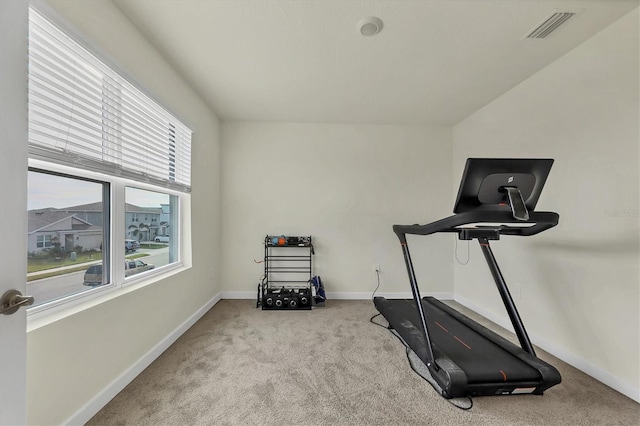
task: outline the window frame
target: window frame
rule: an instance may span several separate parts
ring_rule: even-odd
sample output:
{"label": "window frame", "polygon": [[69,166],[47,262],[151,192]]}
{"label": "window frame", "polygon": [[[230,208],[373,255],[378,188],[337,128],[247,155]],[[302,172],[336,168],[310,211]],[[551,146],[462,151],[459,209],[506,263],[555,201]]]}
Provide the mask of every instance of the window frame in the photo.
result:
{"label": "window frame", "polygon": [[[190,241],[189,224],[183,212],[190,210],[190,194],[128,179],[71,167],[30,158],[27,165],[30,170],[62,175],[66,177],[108,183],[109,188],[108,212],[110,220],[108,228],[109,246],[104,253],[110,261],[108,266],[110,281],[100,286],[89,288],[84,291],[67,295],[27,309],[28,318],[38,319],[88,303],[93,304],[103,300],[103,296],[116,297],[136,288],[152,284],[173,274],[191,268],[190,253],[185,253],[183,241]],[[127,186],[176,196],[178,209],[174,221],[177,227],[176,252],[176,260],[171,263],[127,277],[125,275],[125,190]]]}
{"label": "window frame", "polygon": [[45,249],[51,247],[52,247],[52,238],[53,238],[51,234],[42,234],[40,235],[36,235],[36,248]]}
{"label": "window frame", "polygon": [[[176,212],[171,212],[171,224],[176,227],[176,234],[175,242],[170,243],[175,245],[173,248],[176,258],[176,260],[165,265],[162,265],[150,270],[128,276],[124,275],[124,286],[129,285],[139,279],[141,279],[155,271],[162,271],[166,269],[171,269],[172,265],[182,264],[183,255],[182,254],[181,245],[183,230],[183,223],[181,219],[181,214],[183,206],[183,201],[182,196],[187,196],[189,195],[178,191],[170,191],[165,188],[161,188],[151,185],[143,185],[139,182],[122,179],[124,185],[122,190],[123,192],[124,202],[122,206],[123,213],[122,216],[123,222],[122,231],[126,232],[126,214],[125,207],[127,203],[126,196],[126,192],[127,188],[133,188],[153,192],[160,193],[170,196],[177,196],[176,208]],[[125,235],[123,238],[123,242],[122,246],[124,247],[124,240],[130,238]]]}
{"label": "window frame", "polygon": [[[191,232],[191,200],[190,183],[186,191],[184,187],[164,186],[158,182],[137,180],[138,177],[131,178],[112,175],[105,171],[76,167],[69,164],[64,164],[29,153],[28,168],[75,177],[109,183],[109,234],[111,239],[107,254],[110,260],[109,283],[78,293],[73,294],[27,309],[28,329],[32,330],[87,308],[107,301],[143,287],[165,279],[192,267]],[[124,260],[125,250],[125,188],[128,186],[176,196],[177,213],[174,221],[178,237],[175,242],[175,261],[149,271],[125,278]],[[36,1],[29,7],[55,25],[68,37],[95,56],[132,86],[158,105],[179,122],[187,126],[192,135],[194,126],[144,88],[131,73],[124,69],[106,52],[44,2]],[[170,129],[175,127],[175,123],[170,123]],[[168,144],[172,143],[173,139],[169,137]]]}

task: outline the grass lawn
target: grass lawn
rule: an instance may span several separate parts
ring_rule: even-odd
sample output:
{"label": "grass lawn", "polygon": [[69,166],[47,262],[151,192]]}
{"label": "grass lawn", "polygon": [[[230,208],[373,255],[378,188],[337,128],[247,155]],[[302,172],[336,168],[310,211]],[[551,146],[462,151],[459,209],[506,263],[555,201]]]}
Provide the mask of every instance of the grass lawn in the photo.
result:
{"label": "grass lawn", "polygon": [[78,253],[76,260],[72,261],[69,257],[65,257],[59,260],[51,259],[28,259],[27,273],[68,266],[102,259],[102,252],[87,252],[85,253]]}
{"label": "grass lawn", "polygon": [[[78,255],[76,261],[72,261],[67,258],[57,261],[28,259],[28,273],[33,272],[46,271],[42,273],[27,277],[27,281],[32,281],[55,276],[73,273],[86,270],[88,266],[84,265],[76,267],[69,267],[75,265],[103,259],[101,253],[95,252],[90,257],[89,253],[83,253]],[[138,253],[131,255],[125,257],[129,260],[149,256],[149,253]],[[46,270],[60,267],[68,267],[67,269],[48,272]]]}
{"label": "grass lawn", "polygon": [[147,253],[139,253],[137,254],[129,255],[125,257],[125,259],[132,260],[138,258],[149,256],[149,254]]}
{"label": "grass lawn", "polygon": [[88,266],[80,266],[75,268],[71,268],[60,271],[45,272],[32,276],[27,276],[27,282],[33,281],[60,275],[72,273],[86,270]]}
{"label": "grass lawn", "polygon": [[150,243],[143,243],[141,244],[141,248],[150,249],[159,249],[164,248],[168,246],[168,244],[162,243],[154,243],[148,242]]}

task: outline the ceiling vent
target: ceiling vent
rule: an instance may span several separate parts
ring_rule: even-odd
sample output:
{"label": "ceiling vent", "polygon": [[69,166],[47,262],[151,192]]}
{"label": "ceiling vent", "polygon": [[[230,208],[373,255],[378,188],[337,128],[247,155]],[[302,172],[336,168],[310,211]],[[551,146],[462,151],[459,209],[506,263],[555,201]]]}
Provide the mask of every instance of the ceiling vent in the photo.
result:
{"label": "ceiling vent", "polygon": [[523,37],[524,38],[540,39],[545,38],[563,24],[569,19],[577,13],[573,12],[564,12],[554,11],[551,15],[546,18]]}

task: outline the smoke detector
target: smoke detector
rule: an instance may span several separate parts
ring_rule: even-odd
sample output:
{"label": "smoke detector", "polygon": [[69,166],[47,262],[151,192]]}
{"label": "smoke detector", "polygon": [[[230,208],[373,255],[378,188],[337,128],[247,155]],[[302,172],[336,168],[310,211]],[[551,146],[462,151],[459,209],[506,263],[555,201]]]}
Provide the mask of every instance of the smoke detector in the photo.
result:
{"label": "smoke detector", "polygon": [[551,14],[544,19],[524,36],[522,38],[540,39],[545,38],[574,16],[577,12],[562,11],[554,10]]}
{"label": "smoke detector", "polygon": [[360,32],[363,36],[373,36],[377,34],[381,31],[383,27],[383,23],[380,18],[371,16],[372,17],[367,17],[360,20],[358,24],[358,28]]}

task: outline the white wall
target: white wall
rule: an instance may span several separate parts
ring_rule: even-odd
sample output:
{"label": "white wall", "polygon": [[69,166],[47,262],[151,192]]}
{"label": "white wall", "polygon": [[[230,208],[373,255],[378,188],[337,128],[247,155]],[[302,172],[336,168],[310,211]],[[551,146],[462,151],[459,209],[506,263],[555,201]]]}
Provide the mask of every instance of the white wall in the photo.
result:
{"label": "white wall", "polygon": [[[255,295],[256,286],[263,271],[263,265],[253,263],[264,256],[263,240],[267,234],[312,235],[316,251],[314,272],[323,278],[329,297],[368,297],[375,288],[373,263],[381,264],[381,293],[398,292],[411,294],[399,242],[392,230],[392,224],[428,223],[450,213],[454,197],[451,191],[451,129],[439,127],[235,122],[224,122],[222,127],[224,165],[222,169],[223,281],[225,290]],[[426,293],[452,294],[452,274],[450,256],[453,239],[439,236],[410,243],[418,273],[433,267],[432,273],[422,275],[421,289]],[[231,297],[243,295],[231,292]]]}
{"label": "white wall", "polygon": [[157,350],[164,340],[212,300],[220,290],[218,277],[219,271],[220,183],[219,122],[210,110],[110,1],[50,1],[49,5],[66,21],[134,78],[144,89],[193,128],[191,217],[192,223],[192,268],[186,271],[42,326],[32,327],[28,334],[27,385],[28,423],[33,424],[60,424],[70,419],[83,422],[83,416],[107,402],[103,400],[107,387],[112,392],[127,382],[140,360]]}
{"label": "white wall", "polygon": [[[550,157],[556,160],[537,208],[560,213],[560,225],[544,233],[527,239],[506,238],[492,245],[507,281],[522,294],[518,303],[521,315],[534,341],[582,369],[637,400],[640,396],[639,321],[639,173],[639,53],[638,30],[639,13],[637,9],[454,127],[454,188],[467,157]],[[474,246],[469,266],[454,265],[456,299],[503,323],[508,321],[479,249]]]}

